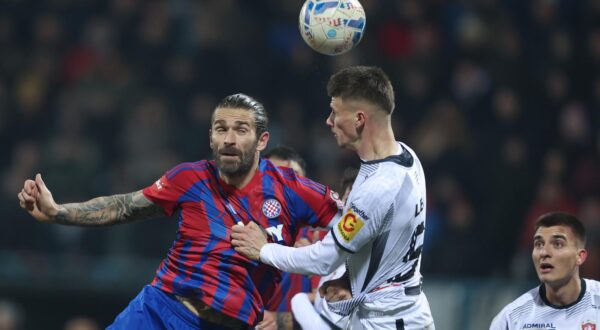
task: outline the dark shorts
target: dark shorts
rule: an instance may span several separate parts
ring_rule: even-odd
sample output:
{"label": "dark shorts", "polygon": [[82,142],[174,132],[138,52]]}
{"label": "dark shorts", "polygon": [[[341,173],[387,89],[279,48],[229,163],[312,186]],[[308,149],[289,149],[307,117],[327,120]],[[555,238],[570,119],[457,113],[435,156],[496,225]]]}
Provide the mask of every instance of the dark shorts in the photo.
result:
{"label": "dark shorts", "polygon": [[141,291],[117,317],[112,325],[108,326],[107,329],[143,329],[147,330],[170,329],[199,329],[230,330],[222,326],[208,322],[199,318],[190,311],[180,302],[170,295],[150,285],[146,285]]}

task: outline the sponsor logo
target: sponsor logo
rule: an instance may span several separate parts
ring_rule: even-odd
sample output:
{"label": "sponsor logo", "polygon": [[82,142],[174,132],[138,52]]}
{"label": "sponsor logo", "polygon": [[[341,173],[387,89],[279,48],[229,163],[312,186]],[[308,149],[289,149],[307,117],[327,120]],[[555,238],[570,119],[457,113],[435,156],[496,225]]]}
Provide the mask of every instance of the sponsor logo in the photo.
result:
{"label": "sponsor logo", "polygon": [[364,225],[364,221],[356,214],[352,210],[348,210],[343,216],[338,223],[338,229],[343,239],[347,242],[351,241],[356,235]]}
{"label": "sponsor logo", "polygon": [[595,322],[591,321],[587,321],[587,322],[582,324],[581,327],[582,330],[596,330],[596,326]]}
{"label": "sponsor logo", "polygon": [[160,179],[156,181],[155,180],[155,184],[158,190],[162,189],[163,187],[161,182]]}
{"label": "sponsor logo", "polygon": [[547,323],[541,322],[543,323],[527,323],[523,325],[522,329],[539,330],[556,330],[556,327],[552,324],[554,323]]}
{"label": "sponsor logo", "polygon": [[335,201],[336,205],[339,210],[343,210],[344,205],[343,205],[342,201],[341,201],[338,193],[332,190],[331,189],[330,194],[331,199]]}
{"label": "sponsor logo", "polygon": [[357,214],[365,220],[369,220],[369,218],[365,212],[357,207],[354,203],[350,203],[350,209],[351,209]]}
{"label": "sponsor logo", "polygon": [[264,202],[262,207],[262,211],[265,216],[270,219],[275,218],[279,216],[281,212],[281,204],[275,199],[269,199]]}

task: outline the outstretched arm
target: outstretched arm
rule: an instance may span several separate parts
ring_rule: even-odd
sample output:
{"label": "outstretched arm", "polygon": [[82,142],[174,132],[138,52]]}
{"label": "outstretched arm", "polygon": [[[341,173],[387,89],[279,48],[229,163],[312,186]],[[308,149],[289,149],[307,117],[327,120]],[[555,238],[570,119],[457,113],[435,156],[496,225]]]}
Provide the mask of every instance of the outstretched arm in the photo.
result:
{"label": "outstretched arm", "polygon": [[60,205],[55,202],[51,193],[43,181],[39,173],[34,180],[25,181],[24,187],[18,195],[20,206],[28,211],[33,217],[42,222],[81,226],[106,226],[165,215],[162,208],[148,200],[143,194],[141,190],[130,193],[95,198],[86,202],[64,204]]}
{"label": "outstretched arm", "polygon": [[250,259],[257,260],[287,272],[305,274],[326,275],[330,273],[342,264],[350,254],[339,248],[334,241],[330,231],[323,240],[308,246],[297,248],[289,247],[273,243],[267,244],[266,236],[256,223],[250,222],[247,226],[235,225],[232,227],[231,242],[237,252],[242,254]]}

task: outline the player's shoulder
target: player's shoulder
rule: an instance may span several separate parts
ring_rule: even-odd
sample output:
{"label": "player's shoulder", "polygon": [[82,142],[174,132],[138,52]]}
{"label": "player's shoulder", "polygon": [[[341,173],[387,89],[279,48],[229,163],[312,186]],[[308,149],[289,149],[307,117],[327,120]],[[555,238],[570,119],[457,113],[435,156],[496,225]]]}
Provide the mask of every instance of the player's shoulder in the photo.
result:
{"label": "player's shoulder", "polygon": [[535,287],[526,292],[505,306],[498,314],[494,320],[504,319],[508,321],[513,320],[518,320],[523,318],[525,313],[529,312],[533,307],[538,299],[539,295],[539,287]]}
{"label": "player's shoulder", "polygon": [[584,279],[586,286],[586,290],[593,294],[598,295],[600,295],[600,281],[598,281],[590,279]]}
{"label": "player's shoulder", "polygon": [[291,168],[284,167],[280,166],[277,166],[268,159],[261,159],[259,165],[259,170],[265,175],[270,176],[273,180],[288,183],[297,181],[298,176],[295,171]]}
{"label": "player's shoulder", "polygon": [[205,160],[202,160],[194,162],[184,162],[176,165],[170,169],[164,175],[170,180],[176,177],[187,177],[192,175],[196,177],[200,174],[200,175],[207,174],[209,169],[214,168],[213,162]]}
{"label": "player's shoulder", "polygon": [[299,175],[291,168],[277,166],[267,159],[261,159],[259,167],[260,171],[271,179],[272,184],[284,186],[301,195],[308,192],[312,193],[316,192],[320,195],[326,195],[329,191],[328,187],[320,183]]}

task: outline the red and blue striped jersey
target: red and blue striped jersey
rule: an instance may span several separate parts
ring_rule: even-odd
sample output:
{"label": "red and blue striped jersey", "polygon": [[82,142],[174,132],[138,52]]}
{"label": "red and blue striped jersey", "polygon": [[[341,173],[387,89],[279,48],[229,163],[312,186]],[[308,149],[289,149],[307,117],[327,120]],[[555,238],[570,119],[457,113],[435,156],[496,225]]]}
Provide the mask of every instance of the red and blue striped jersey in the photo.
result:
{"label": "red and blue striped jersey", "polygon": [[214,161],[201,161],[193,163],[183,163],[171,169],[153,184],[143,190],[144,195],[153,202],[163,207],[167,215],[178,213],[178,230],[176,238],[166,257],[161,263],[152,284],[165,292],[198,299],[208,306],[251,325],[255,325],[261,320],[264,309],[275,310],[277,306],[268,306],[269,298],[275,294],[281,274],[274,268],[249,259],[235,252],[230,242],[231,227],[241,220],[245,224],[254,221],[269,231],[278,243],[292,246],[301,227],[308,226],[325,227],[338,211],[338,204],[329,188],[306,178],[297,176],[293,170],[278,168],[269,161],[261,159],[256,173],[245,187],[238,189],[222,181],[219,177],[218,169]]}

